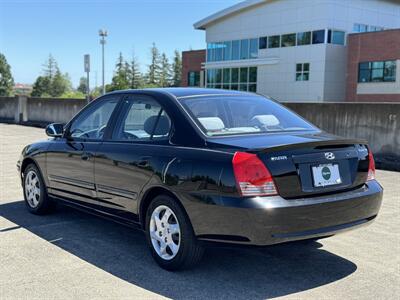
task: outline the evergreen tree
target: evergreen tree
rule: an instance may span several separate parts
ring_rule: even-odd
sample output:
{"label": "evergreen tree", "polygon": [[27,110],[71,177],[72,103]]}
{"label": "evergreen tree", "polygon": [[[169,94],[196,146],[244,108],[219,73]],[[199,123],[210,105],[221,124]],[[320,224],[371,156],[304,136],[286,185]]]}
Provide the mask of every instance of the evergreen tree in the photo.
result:
{"label": "evergreen tree", "polygon": [[147,82],[150,85],[159,86],[160,82],[160,74],[161,70],[160,63],[160,56],[159,51],[155,44],[154,42],[150,50],[151,52],[151,62],[149,66],[148,65]]}
{"label": "evergreen tree", "polygon": [[132,59],[130,65],[130,70],[129,74],[130,80],[130,88],[133,89],[137,89],[142,87],[143,83],[143,77],[140,71],[140,66],[138,61],[135,55],[133,53]]}
{"label": "evergreen tree", "polygon": [[159,85],[162,87],[169,87],[171,84],[171,67],[169,63],[169,61],[165,53],[162,53],[161,58],[161,65],[160,76]]}
{"label": "evergreen tree", "polygon": [[50,92],[49,94],[51,83],[49,77],[43,76],[38,76],[33,86],[33,88],[30,96],[35,97],[50,96]]}
{"label": "evergreen tree", "polygon": [[82,92],[80,93],[86,94],[87,92],[87,79],[85,77],[81,77],[79,82],[79,86],[77,87],[77,91]]}
{"label": "evergreen tree", "polygon": [[43,65],[43,76],[39,76],[36,80],[33,86],[32,96],[39,97],[46,96],[59,97],[66,93],[71,91],[72,85],[69,77],[67,73],[63,74],[62,73],[59,68],[56,61],[50,53],[48,60]]}
{"label": "evergreen tree", "polygon": [[9,96],[12,94],[14,85],[14,81],[11,72],[11,68],[9,64],[7,62],[6,57],[2,54],[0,52],[0,96]]}
{"label": "evergreen tree", "polygon": [[112,79],[112,83],[109,85],[107,85],[107,91],[121,90],[130,88],[130,80],[129,76],[130,70],[130,65],[124,59],[122,53],[120,53],[118,58],[117,60],[116,67],[113,78]]}
{"label": "evergreen tree", "polygon": [[182,61],[180,52],[177,50],[174,51],[174,56],[173,60],[172,69],[173,74],[172,77],[172,84],[174,87],[178,87],[181,86],[182,68]]}

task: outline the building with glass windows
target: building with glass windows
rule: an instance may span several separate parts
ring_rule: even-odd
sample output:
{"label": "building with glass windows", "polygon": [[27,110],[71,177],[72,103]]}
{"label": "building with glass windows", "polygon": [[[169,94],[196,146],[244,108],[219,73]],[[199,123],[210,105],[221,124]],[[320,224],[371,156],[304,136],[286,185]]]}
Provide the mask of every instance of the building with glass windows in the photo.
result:
{"label": "building with glass windows", "polygon": [[216,13],[194,24],[195,29],[205,30],[207,43],[205,68],[205,83],[206,87],[249,91],[261,93],[282,101],[344,101],[346,97],[347,45],[347,34],[355,32],[373,32],[400,27],[400,5],[398,1],[388,0],[304,0],[300,1],[288,0],[251,0],[245,1]]}

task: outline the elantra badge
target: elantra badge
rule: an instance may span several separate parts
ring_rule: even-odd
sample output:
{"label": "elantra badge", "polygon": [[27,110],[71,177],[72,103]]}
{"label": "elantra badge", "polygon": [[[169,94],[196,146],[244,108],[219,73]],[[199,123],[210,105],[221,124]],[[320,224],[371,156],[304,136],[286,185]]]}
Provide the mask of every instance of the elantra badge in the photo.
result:
{"label": "elantra badge", "polygon": [[325,158],[329,160],[331,160],[335,159],[335,157],[334,153],[330,152],[326,152],[325,154]]}

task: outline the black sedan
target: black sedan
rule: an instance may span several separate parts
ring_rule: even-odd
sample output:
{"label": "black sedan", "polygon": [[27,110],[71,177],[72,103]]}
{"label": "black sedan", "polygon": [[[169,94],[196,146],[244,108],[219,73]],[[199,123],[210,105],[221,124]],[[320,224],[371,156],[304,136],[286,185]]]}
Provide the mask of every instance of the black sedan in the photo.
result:
{"label": "black sedan", "polygon": [[118,221],[137,226],[145,232],[152,255],[160,266],[170,271],[190,267],[201,259],[205,243],[214,242],[261,246],[297,240],[321,238],[370,223],[377,215],[381,205],[383,189],[376,180],[374,159],[365,141],[341,138],[325,133],[276,102],[256,94],[210,89],[176,89],[131,90],[114,92],[101,97],[86,106],[67,124],[51,124],[45,129],[50,139],[26,146],[17,165],[20,172],[26,205],[29,211],[36,214],[46,213],[59,201]]}

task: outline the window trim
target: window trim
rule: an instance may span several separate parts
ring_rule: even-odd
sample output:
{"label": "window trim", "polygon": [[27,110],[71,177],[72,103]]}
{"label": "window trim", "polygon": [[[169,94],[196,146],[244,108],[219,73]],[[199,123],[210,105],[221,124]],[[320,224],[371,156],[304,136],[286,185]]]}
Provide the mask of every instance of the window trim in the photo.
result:
{"label": "window trim", "polygon": [[[296,63],[295,68],[295,81],[298,82],[310,81],[310,63],[308,62],[304,62],[306,63]],[[300,74],[301,76],[301,80],[297,80],[297,75]],[[301,71],[298,71],[297,68],[298,65],[301,65]],[[308,65],[308,70],[306,71],[304,70],[304,66],[307,65]],[[304,79],[304,75],[307,74],[308,74],[308,76],[307,80]]]}
{"label": "window trim", "polygon": [[[393,60],[372,61],[362,61],[358,63],[358,71],[357,82],[358,84],[375,83],[395,83],[397,80],[396,76],[397,68],[397,60],[395,59]],[[388,63],[389,62],[394,62],[395,69],[394,76],[394,80],[385,80],[385,75],[386,63]],[[372,78],[372,74],[373,70],[379,70],[382,69],[383,73],[381,81],[373,81]],[[360,70],[365,70],[369,72],[369,80],[367,81],[361,81],[360,74]],[[373,63],[383,63],[383,68],[373,68]],[[368,69],[366,68],[361,69],[361,64],[366,64],[364,63],[368,63],[369,65]]]}
{"label": "window trim", "polygon": [[[132,94],[124,94],[122,98],[121,96],[119,108],[117,114],[116,114],[114,123],[109,135],[104,141],[114,143],[120,143],[141,144],[164,144],[170,141],[174,127],[173,120],[169,115],[167,111],[163,105],[154,97],[146,94],[138,93]],[[114,139],[113,137],[116,131],[121,125],[123,121],[123,114],[124,112],[122,108],[125,100],[130,97],[134,98],[139,97],[145,97],[151,99],[160,105],[161,111],[164,112],[170,121],[170,126],[168,134],[165,138],[157,139],[144,140],[140,139],[136,140],[128,140]],[[129,110],[126,112],[129,113]],[[153,132],[155,128],[154,126]]]}
{"label": "window trim", "polygon": [[[123,94],[113,94],[109,95],[105,95],[89,103],[69,121],[65,127],[65,131],[62,137],[69,141],[86,142],[100,142],[106,140],[110,135],[114,128],[115,120],[116,117],[119,112],[121,104],[121,100],[123,99]],[[91,110],[93,110],[99,103],[106,102],[110,100],[117,98],[117,103],[112,112],[109,119],[104,133],[101,139],[84,138],[78,137],[73,137],[70,135],[70,131],[72,124],[84,114]]]}

